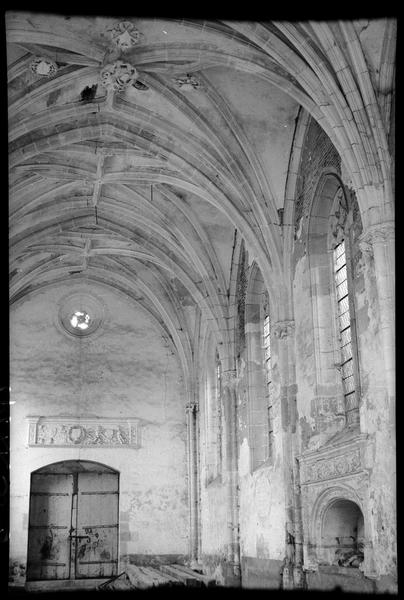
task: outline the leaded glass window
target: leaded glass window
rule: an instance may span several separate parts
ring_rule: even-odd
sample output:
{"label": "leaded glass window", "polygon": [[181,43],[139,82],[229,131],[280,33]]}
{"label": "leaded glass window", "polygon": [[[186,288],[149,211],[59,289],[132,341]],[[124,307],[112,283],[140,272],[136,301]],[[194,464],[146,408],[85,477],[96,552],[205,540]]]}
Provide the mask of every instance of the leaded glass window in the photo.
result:
{"label": "leaded glass window", "polygon": [[353,356],[351,334],[351,321],[349,305],[345,242],[343,239],[333,250],[334,275],[335,279],[336,290],[338,325],[341,356],[341,372],[344,396],[349,407],[352,403],[353,397],[355,393],[355,387],[353,363]]}
{"label": "leaded glass window", "polygon": [[271,347],[270,324],[270,317],[267,311],[264,318],[264,330],[263,334],[264,348],[265,372],[267,395],[267,411],[268,433],[268,458],[272,458],[273,432],[272,400],[270,390],[270,385],[272,381],[271,362]]}

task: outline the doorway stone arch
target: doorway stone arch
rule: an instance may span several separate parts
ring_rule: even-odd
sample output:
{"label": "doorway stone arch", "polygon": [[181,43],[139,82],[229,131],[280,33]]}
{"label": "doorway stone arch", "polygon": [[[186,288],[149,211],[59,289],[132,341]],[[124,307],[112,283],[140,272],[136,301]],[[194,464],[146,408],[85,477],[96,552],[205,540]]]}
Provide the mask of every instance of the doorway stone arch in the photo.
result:
{"label": "doorway stone arch", "polygon": [[[359,474],[346,477],[346,481],[340,481],[330,486],[322,484],[311,486],[311,491],[305,489],[304,495],[312,507],[309,513],[306,506],[303,512],[303,523],[306,541],[304,545],[304,563],[306,571],[317,571],[320,565],[338,565],[338,557],[335,553],[339,548],[343,550],[348,544],[341,539],[332,548],[326,539],[334,532],[326,529],[331,522],[336,530],[341,525],[340,530],[341,538],[344,537],[344,527],[347,531],[350,526],[357,526],[357,533],[364,557],[359,569],[367,576],[371,576],[374,570],[373,557],[373,550],[365,489],[366,485],[366,478],[363,474]],[[354,535],[348,532],[346,536]],[[334,537],[340,537],[337,532]]]}
{"label": "doorway stone arch", "polygon": [[[332,487],[320,494],[313,508],[311,523],[310,537],[315,546],[316,559],[319,563],[334,564],[336,548],[344,546],[344,542],[335,540],[333,545],[330,540],[334,533],[336,538],[340,537],[337,533],[349,535],[348,530],[355,519],[361,517],[363,526],[361,534],[364,539],[366,538],[364,512],[362,501],[358,494],[348,485],[344,485],[340,484]],[[329,518],[332,511],[334,518]]]}
{"label": "doorway stone arch", "polygon": [[27,581],[66,582],[108,578],[117,574],[118,563],[119,509],[119,472],[106,465],[92,461],[82,460],[67,460],[47,465],[31,472],[28,544]]}

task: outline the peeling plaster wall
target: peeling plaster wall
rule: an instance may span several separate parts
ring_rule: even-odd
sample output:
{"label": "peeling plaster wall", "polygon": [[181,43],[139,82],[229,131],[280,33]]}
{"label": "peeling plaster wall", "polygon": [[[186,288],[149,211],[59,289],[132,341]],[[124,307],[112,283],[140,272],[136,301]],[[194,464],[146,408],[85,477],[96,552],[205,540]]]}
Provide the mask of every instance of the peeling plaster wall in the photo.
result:
{"label": "peeling plaster wall", "polygon": [[200,557],[205,573],[214,578],[220,584],[226,584],[226,566],[228,545],[227,536],[227,525],[229,520],[227,504],[227,489],[225,476],[223,471],[212,481],[208,481],[208,472],[205,465],[206,458],[205,443],[206,435],[201,426],[200,431],[201,436],[200,473],[200,511],[199,515],[200,531]]}
{"label": "peeling plaster wall", "polygon": [[395,462],[396,458],[395,449],[395,414],[391,412],[386,386],[384,364],[380,354],[381,343],[380,330],[380,311],[377,296],[376,280],[373,256],[361,254],[355,266],[355,296],[357,311],[357,325],[361,392],[360,401],[361,429],[369,436],[369,517],[374,546],[374,568],[381,576],[395,572],[396,566],[397,539],[395,513],[396,509]]}
{"label": "peeling plaster wall", "polygon": [[226,506],[226,489],[220,478],[205,487],[201,495],[202,501],[202,509],[201,513],[202,527],[202,553],[208,555],[225,555],[226,525],[227,521]]}
{"label": "peeling plaster wall", "polygon": [[[282,560],[284,556],[285,524],[285,504],[283,471],[281,409],[279,377],[277,373],[277,345],[275,341],[272,346],[272,375],[273,450],[273,458],[266,461],[256,469],[252,470],[252,437],[253,433],[249,427],[251,419],[245,393],[240,392],[238,409],[239,451],[238,458],[240,518],[240,544],[241,556],[256,559]],[[239,389],[246,388],[247,384],[245,372],[239,383]]]}
{"label": "peeling plaster wall", "polygon": [[[208,433],[208,422],[207,407],[204,400],[200,405],[199,418],[200,464],[200,544],[203,563],[207,566],[210,573],[215,573],[219,578],[223,576],[220,570],[220,564],[226,558],[227,526],[228,519],[227,510],[227,493],[224,469],[224,461],[219,467],[217,476],[212,479],[212,474],[209,466],[209,457],[212,449],[210,445],[214,437]],[[214,366],[214,347],[210,343],[209,348],[212,355],[210,361],[206,361],[206,369],[212,371],[215,375]],[[200,385],[200,397],[203,398],[206,390],[205,385]],[[224,435],[222,441],[225,449]]]}
{"label": "peeling plaster wall", "polygon": [[[390,577],[386,590],[396,576],[395,470],[395,414],[390,415],[383,358],[381,354],[380,317],[373,254],[362,252],[359,245],[362,226],[357,204],[350,216],[352,271],[351,289],[355,307],[359,379],[359,390],[360,432],[366,436],[366,450],[362,465],[368,479],[363,492],[365,519],[367,524],[369,565],[367,573],[378,580]],[[319,176],[320,168],[328,167],[335,172],[336,160],[328,161],[335,153],[329,140],[327,144],[305,146],[300,167],[298,193],[299,204],[292,264],[296,344],[296,360],[297,404],[299,427],[299,445],[301,454],[310,449],[322,449],[332,433],[344,430],[337,408],[338,387],[333,393],[332,386],[317,385],[322,359],[316,347],[315,326],[326,295],[318,286],[310,272],[314,259],[308,255],[307,240],[307,219],[316,173],[312,170],[314,164]],[[313,397],[329,396],[329,402],[317,407],[313,403]],[[324,484],[321,489],[331,488],[340,481],[336,479]],[[342,169],[342,179],[349,191],[350,182]],[[353,479],[344,482],[354,490],[356,484]],[[331,268],[330,257],[325,255],[325,264]],[[328,420],[328,426],[319,426],[324,420]],[[332,334],[333,324],[331,320],[328,331]],[[309,156],[311,165],[306,168]],[[306,506],[307,515],[312,511]]]}
{"label": "peeling plaster wall", "polygon": [[298,388],[297,401],[297,408],[300,426],[300,442],[301,448],[307,447],[308,442],[315,430],[315,420],[312,416],[310,398],[315,396],[315,360],[314,351],[312,305],[310,282],[308,275],[307,256],[302,256],[296,261],[294,283],[294,297],[300,299],[294,303],[295,318],[296,368],[296,379]]}
{"label": "peeling plaster wall", "polygon": [[[357,387],[360,423],[356,429],[356,404],[350,414],[356,430],[347,432],[332,288],[327,282],[332,258],[323,248],[325,235],[315,233],[306,245],[313,194],[325,170],[358,193],[368,226],[392,215],[395,135],[395,20],[377,19],[322,23],[249,22],[136,19],[137,40],[129,53],[110,35],[124,24],[107,17],[75,17],[16,12],[7,14],[7,41],[10,143],[11,295],[17,303],[12,310],[11,337],[12,522],[11,541],[13,568],[23,578],[28,526],[29,473],[56,460],[79,458],[104,462],[121,473],[120,554],[137,562],[170,557],[177,561],[189,550],[220,583],[238,580],[238,541],[244,587],[299,587],[302,556],[322,538],[321,496],[325,506],[345,493],[362,507],[366,523],[366,574],[378,578],[395,573],[396,539],[395,506],[395,417],[392,406],[394,361],[391,276],[383,278],[383,260],[390,261],[387,237],[378,240],[375,275],[374,255],[360,251],[361,227],[357,212],[352,225],[353,297],[357,342]],[[117,288],[150,297],[166,326],[175,329],[189,367],[188,398],[179,364],[148,317],[111,291],[94,288],[106,304],[107,316],[103,329],[88,338],[70,338],[55,327],[55,307],[60,295],[73,291],[69,284],[27,297],[37,285],[83,269],[91,277],[108,277]],[[28,415],[140,419],[142,440],[140,449],[28,447]],[[275,325],[290,324],[271,338],[272,378],[268,395],[261,367],[261,314],[247,314],[251,263],[235,253],[243,243],[259,263],[274,299]],[[226,374],[226,404],[219,416],[214,401],[204,414],[203,363],[215,360],[216,346],[204,355],[203,324],[215,331]],[[341,581],[343,590],[382,589],[356,571],[321,568],[307,576],[309,589],[327,589]],[[115,94],[100,85],[106,56],[112,65],[118,56],[136,64],[141,79]],[[57,61],[57,77],[43,78],[31,62],[41,47]],[[269,431],[268,404],[272,404],[273,452],[269,457]],[[332,195],[332,183],[321,199],[325,206]],[[94,99],[84,97],[87,86],[94,86]],[[324,131],[333,132],[338,152]],[[315,104],[304,102],[303,88]],[[329,218],[318,209],[317,222]],[[294,243],[286,234],[294,227]]]}
{"label": "peeling plaster wall", "polygon": [[[38,293],[12,309],[10,326],[11,384],[11,462],[10,559],[25,564],[27,547],[30,473],[42,466],[62,460],[81,459],[104,463],[120,472],[120,556],[185,555],[188,551],[188,521],[185,405],[182,376],[176,359],[164,345],[155,325],[123,297],[114,295],[110,290],[93,288],[94,292],[105,304],[107,316],[102,328],[85,338],[76,339],[62,332],[54,323],[57,301],[67,293],[84,289],[63,286]],[[28,447],[28,415],[81,417],[138,418],[141,422],[141,448],[77,448]]]}
{"label": "peeling plaster wall", "polygon": [[[243,587],[259,587],[277,589],[281,581],[281,568],[285,550],[285,504],[282,418],[281,413],[281,389],[278,340],[273,336],[271,360],[272,368],[271,392],[273,421],[273,456],[265,460],[257,467],[253,466],[253,444],[256,431],[253,426],[267,428],[266,388],[264,366],[264,358],[259,309],[254,300],[247,308],[246,292],[252,269],[247,252],[243,261],[243,251],[238,266],[237,283],[235,287],[235,344],[237,359],[235,390],[237,421],[236,425],[237,445],[236,463],[238,487],[238,528],[240,551],[241,578]],[[229,522],[228,503],[229,485],[227,468],[229,447],[227,437],[232,424],[228,422],[229,414],[228,407],[223,406],[223,458],[221,474],[212,481],[208,479],[207,460],[208,449],[206,403],[207,398],[205,385],[200,385],[200,406],[199,417],[200,455],[201,557],[204,570],[221,582],[228,582],[229,573],[228,556]],[[208,369],[215,351],[212,345],[206,349],[204,368]],[[252,414],[260,406],[260,418]],[[258,369],[262,369],[262,377],[256,377]],[[263,434],[261,442],[268,444],[267,438]],[[255,347],[248,352],[248,344]]]}
{"label": "peeling plaster wall", "polygon": [[283,560],[284,546],[285,500],[283,494],[283,476],[279,469],[271,467],[262,467],[253,473],[244,475],[240,482],[240,533],[241,553],[243,557]]}

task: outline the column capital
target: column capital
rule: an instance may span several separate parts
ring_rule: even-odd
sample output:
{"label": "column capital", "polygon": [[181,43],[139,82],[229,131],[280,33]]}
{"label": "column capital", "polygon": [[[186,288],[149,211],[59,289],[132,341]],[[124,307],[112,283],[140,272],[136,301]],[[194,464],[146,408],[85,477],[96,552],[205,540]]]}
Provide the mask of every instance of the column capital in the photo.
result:
{"label": "column capital", "polygon": [[274,335],[279,339],[284,339],[293,334],[295,327],[295,320],[282,320],[274,323],[273,328]]}

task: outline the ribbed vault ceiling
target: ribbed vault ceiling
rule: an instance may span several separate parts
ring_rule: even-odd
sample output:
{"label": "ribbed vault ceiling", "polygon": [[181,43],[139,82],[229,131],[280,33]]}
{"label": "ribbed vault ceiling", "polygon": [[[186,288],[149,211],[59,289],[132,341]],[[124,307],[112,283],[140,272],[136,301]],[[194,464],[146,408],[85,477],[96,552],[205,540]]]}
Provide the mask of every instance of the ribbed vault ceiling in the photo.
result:
{"label": "ribbed vault ceiling", "polygon": [[[284,206],[285,186],[296,118],[300,105],[321,118],[316,102],[322,95],[303,72],[309,60],[298,51],[296,39],[285,25],[257,25],[227,22],[68,16],[12,12],[6,16],[9,91],[11,294],[13,302],[42,287],[71,280],[108,284],[133,299],[154,317],[183,356],[192,352],[196,305],[226,340],[230,270],[235,229],[242,236],[254,257],[267,263],[277,277],[282,271],[282,241],[277,210]],[[136,68],[136,78],[124,91],[116,91],[103,86],[100,79],[103,69],[119,60]],[[51,61],[58,69],[50,78],[32,70],[32,60],[37,57]],[[116,31],[122,21],[135,38],[127,48],[118,46]],[[323,119],[322,125],[337,144],[330,120]],[[304,37],[311,25],[295,27],[299,36]],[[328,65],[324,49],[315,51]],[[85,89],[91,88],[93,98],[82,96]],[[268,49],[262,41],[268,35]]]}

